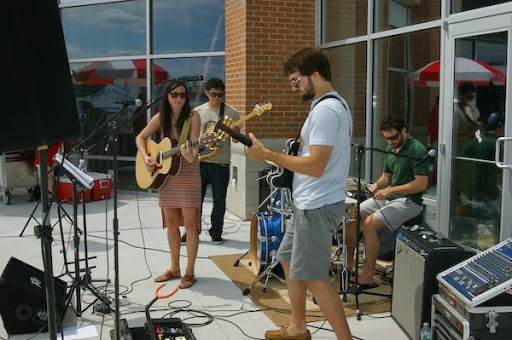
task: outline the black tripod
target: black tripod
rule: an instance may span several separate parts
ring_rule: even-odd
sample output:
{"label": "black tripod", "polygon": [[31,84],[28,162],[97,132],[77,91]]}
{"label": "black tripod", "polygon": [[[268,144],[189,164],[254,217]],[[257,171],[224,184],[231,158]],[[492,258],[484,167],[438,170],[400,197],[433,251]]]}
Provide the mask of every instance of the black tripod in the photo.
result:
{"label": "black tripod", "polygon": [[[41,194],[34,207],[34,208],[28,218],[27,221],[19,235],[19,237],[22,237],[29,223],[33,220],[37,223],[39,224],[38,220],[34,217],[34,215],[37,210],[42,202],[42,196]],[[62,206],[62,202],[58,202],[58,206],[57,210],[58,214],[58,221],[54,224],[52,226],[53,229],[58,222],[60,226],[61,231],[62,229],[62,218],[66,218],[67,220],[71,221],[71,218],[67,212]],[[46,174],[48,175],[54,169],[50,169]],[[58,186],[58,176],[55,181],[57,186]],[[52,202],[50,202],[50,207],[51,209]]]}
{"label": "black tripod", "polygon": [[[75,314],[79,316],[98,300],[102,303],[99,305],[95,305],[94,311],[108,314],[112,312],[111,305],[112,301],[93,285],[88,260],[89,260],[87,246],[87,238],[85,206],[86,200],[85,195],[87,190],[83,186],[79,186],[77,179],[71,179],[71,174],[67,173],[72,182],[73,219],[74,271],[74,272],[69,271],[66,252],[64,248],[64,258],[67,274],[73,279],[70,289],[66,305],[70,304],[74,291],[76,295],[76,301]],[[78,227],[78,201],[79,199],[78,192],[82,193],[80,197],[83,208],[83,217],[84,255],[85,269],[81,269],[80,262],[81,262],[79,245],[81,232]],[[81,289],[86,289],[97,298],[84,309],[82,309],[81,293]],[[80,275],[84,272],[83,276]]]}

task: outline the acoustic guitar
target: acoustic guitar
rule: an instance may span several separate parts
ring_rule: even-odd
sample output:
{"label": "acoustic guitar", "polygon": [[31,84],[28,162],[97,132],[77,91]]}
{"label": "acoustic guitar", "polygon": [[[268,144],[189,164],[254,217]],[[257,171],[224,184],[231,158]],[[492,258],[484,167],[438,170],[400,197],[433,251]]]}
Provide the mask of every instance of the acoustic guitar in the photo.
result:
{"label": "acoustic guitar", "polygon": [[[233,128],[237,128],[246,121],[255,116],[261,116],[264,112],[272,110],[272,104],[269,102],[264,102],[262,103],[256,104],[252,112],[244,116],[235,122],[229,125]],[[224,141],[227,136],[225,133],[221,136],[217,135],[217,139],[213,142],[209,143],[199,150],[199,161],[201,161],[216,154],[218,152],[218,148],[221,142]],[[213,133],[216,128],[216,124],[211,124],[211,126],[207,126],[204,134]]]}
{"label": "acoustic guitar", "polygon": [[[141,189],[159,189],[165,182],[168,175],[175,175],[179,172],[181,164],[180,151],[181,153],[181,145],[176,145],[179,143],[166,137],[159,143],[150,140],[146,140],[146,151],[155,164],[155,168],[152,172],[148,172],[146,166],[144,159],[141,153],[137,152],[135,165],[136,181],[138,185]],[[201,135],[198,139],[191,141],[190,144],[193,147],[197,146],[201,147],[209,143],[214,143],[217,138],[216,134],[210,133]]]}

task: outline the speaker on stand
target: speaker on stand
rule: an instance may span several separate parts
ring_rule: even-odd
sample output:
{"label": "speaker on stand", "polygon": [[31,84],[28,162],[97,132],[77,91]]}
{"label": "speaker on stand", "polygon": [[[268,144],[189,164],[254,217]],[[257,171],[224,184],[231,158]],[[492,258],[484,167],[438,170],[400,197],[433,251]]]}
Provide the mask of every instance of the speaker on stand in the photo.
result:
{"label": "speaker on stand", "polygon": [[[58,4],[58,1],[25,0],[27,1],[9,1],[2,4],[6,15],[0,23],[1,30],[9,33],[9,39],[4,39],[1,71],[6,88],[3,95],[7,99],[1,109],[5,112],[0,129],[0,152],[26,148],[38,148],[40,160],[41,173],[45,174],[47,167],[47,153],[48,145],[66,141],[80,136],[80,126]],[[54,309],[56,301],[51,254],[51,224],[49,220],[49,210],[47,176],[41,176],[42,206],[42,225],[35,227],[35,235],[41,239],[41,250],[44,268],[44,278],[38,281],[45,282],[49,338],[53,340],[57,338],[57,317]]]}
{"label": "speaker on stand", "polygon": [[[48,330],[48,315],[46,299],[46,290],[44,272],[16,258],[11,257],[6,266],[0,279],[0,314],[2,318],[5,329],[9,335],[33,333]],[[65,302],[67,297],[66,290],[66,283],[60,279],[54,278],[55,294],[55,309],[57,313],[57,318],[61,321],[65,311]]]}

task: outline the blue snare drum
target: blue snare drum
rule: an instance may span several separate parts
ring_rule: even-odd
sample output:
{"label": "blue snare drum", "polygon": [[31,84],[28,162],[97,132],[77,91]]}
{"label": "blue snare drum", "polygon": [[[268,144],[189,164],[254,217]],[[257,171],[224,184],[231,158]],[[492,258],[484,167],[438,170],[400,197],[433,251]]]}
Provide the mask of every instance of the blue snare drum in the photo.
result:
{"label": "blue snare drum", "polygon": [[282,229],[281,223],[282,215],[274,212],[259,212],[254,214],[251,220],[250,241],[251,266],[254,274],[256,275],[260,274],[263,270],[272,263],[273,256],[275,256],[284,236],[284,224]]}

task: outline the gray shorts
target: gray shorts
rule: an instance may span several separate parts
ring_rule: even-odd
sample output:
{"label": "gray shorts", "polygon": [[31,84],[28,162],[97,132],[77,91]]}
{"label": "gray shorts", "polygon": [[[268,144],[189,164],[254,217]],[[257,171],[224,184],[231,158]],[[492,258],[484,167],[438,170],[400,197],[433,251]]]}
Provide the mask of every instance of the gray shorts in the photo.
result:
{"label": "gray shorts", "polygon": [[288,220],[284,237],[278,251],[278,260],[290,264],[290,278],[296,280],[329,280],[329,269],[333,234],[341,223],[344,212],[344,206],[345,202],[343,201],[311,210],[301,210],[294,208],[292,219]]}
{"label": "gray shorts", "polygon": [[422,212],[423,208],[422,206],[417,204],[406,198],[400,198],[392,200],[375,200],[374,198],[370,198],[361,203],[360,208],[361,215],[365,217],[372,214],[382,222],[392,231],[393,231],[399,227],[405,222],[417,216]]}

